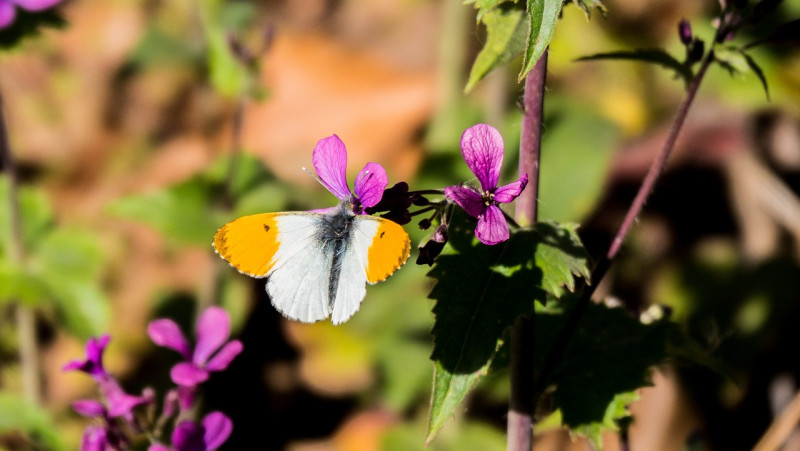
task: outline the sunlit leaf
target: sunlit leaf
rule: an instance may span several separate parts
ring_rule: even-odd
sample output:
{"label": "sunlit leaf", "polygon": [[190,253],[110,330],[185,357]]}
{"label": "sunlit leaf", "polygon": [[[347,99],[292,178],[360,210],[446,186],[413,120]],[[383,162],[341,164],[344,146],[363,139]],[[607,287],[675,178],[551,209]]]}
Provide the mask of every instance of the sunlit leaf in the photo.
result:
{"label": "sunlit leaf", "polygon": [[[53,220],[52,209],[48,200],[42,191],[28,186],[17,186],[16,195],[23,249],[28,250],[36,246],[44,233],[52,226]],[[9,201],[9,185],[6,177],[3,173],[0,177],[0,252],[9,253],[12,245],[10,240],[14,239],[12,231],[12,207]]]}
{"label": "sunlit leaf", "polygon": [[763,87],[768,101],[770,97],[769,92],[767,81],[764,73],[760,66],[758,65],[752,57],[743,51],[741,53],[744,58],[746,63],[752,72],[757,76]]}
{"label": "sunlit leaf", "polygon": [[228,36],[235,18],[241,16],[238,9],[250,7],[240,2],[223,2],[219,0],[202,0],[198,2],[207,46],[209,71],[212,84],[219,93],[230,98],[235,98],[246,92],[249,87],[249,75],[243,64],[236,59],[229,45]]}
{"label": "sunlit leaf", "polygon": [[[486,14],[487,13],[495,8],[502,3],[510,1],[508,0],[466,0],[463,4],[473,4],[478,11],[476,17],[477,22],[481,22]],[[516,0],[512,1],[516,4]]]}
{"label": "sunlit leaf", "polygon": [[72,229],[55,229],[41,240],[41,244],[33,256],[44,274],[49,273],[62,276],[67,276],[72,279],[83,281],[95,281],[102,270],[103,256],[102,250],[95,236],[90,233]]}
{"label": "sunlit leaf", "polygon": [[537,224],[535,230],[541,237],[536,249],[535,259],[536,265],[542,272],[542,278],[541,285],[544,290],[555,297],[559,297],[564,294],[564,287],[571,291],[575,289],[575,276],[582,277],[588,280],[590,273],[588,265],[588,256],[577,234],[577,224],[559,224],[542,222]]}
{"label": "sunlit leaf", "polygon": [[512,3],[504,3],[486,13],[482,20],[487,30],[486,42],[474,61],[465,90],[467,92],[471,91],[474,86],[490,72],[494,69],[509,62],[523,51],[525,43],[525,37],[528,30],[528,26],[525,16],[525,12],[519,7]]}
{"label": "sunlit leaf", "polygon": [[662,49],[639,49],[631,51],[620,51],[596,54],[578,58],[577,61],[612,60],[626,60],[637,61],[655,64],[673,70],[687,85],[693,77],[691,69]]}
{"label": "sunlit leaf", "polygon": [[615,395],[612,401],[608,404],[602,419],[603,420],[595,422],[572,427],[571,432],[587,438],[593,443],[596,449],[603,449],[602,442],[602,436],[605,432],[612,431],[617,431],[620,429],[618,421],[631,416],[627,406],[639,398],[636,392],[630,391]]}
{"label": "sunlit leaf", "polygon": [[21,265],[5,260],[0,260],[0,305],[9,302],[18,302],[29,305],[36,305],[48,299],[49,295],[48,289],[42,278],[35,274],[33,274],[27,269]]}
{"label": "sunlit leaf", "polygon": [[518,76],[518,80],[522,81],[533,68],[549,44],[553,36],[555,28],[562,6],[562,0],[528,0],[526,13],[529,24],[525,50],[523,54],[523,62],[521,70]]}
{"label": "sunlit leaf", "polygon": [[98,285],[93,282],[75,280],[63,275],[52,275],[44,280],[49,289],[50,297],[57,308],[57,313],[62,319],[61,323],[69,333],[84,339],[107,332],[111,313],[110,302]]}
{"label": "sunlit leaf", "polygon": [[34,445],[34,449],[45,449],[55,451],[68,450],[67,446],[62,442],[61,435],[46,410],[25,400],[18,396],[0,392],[0,435],[19,432],[30,438]]}

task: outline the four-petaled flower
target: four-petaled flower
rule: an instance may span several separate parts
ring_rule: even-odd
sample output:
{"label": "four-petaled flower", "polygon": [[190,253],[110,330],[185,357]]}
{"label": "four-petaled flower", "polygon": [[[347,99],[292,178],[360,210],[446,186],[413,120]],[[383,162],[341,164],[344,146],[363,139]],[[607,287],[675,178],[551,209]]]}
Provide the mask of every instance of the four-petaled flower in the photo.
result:
{"label": "four-petaled flower", "polygon": [[519,196],[527,184],[527,175],[512,183],[498,188],[497,185],[504,152],[504,145],[502,137],[496,129],[486,124],[478,124],[464,131],[461,138],[462,155],[468,166],[477,177],[482,189],[463,186],[448,186],[445,190],[446,196],[461,207],[470,215],[479,219],[475,231],[477,237],[484,244],[493,245],[509,239],[509,230],[503,213],[498,206],[501,203],[509,203]]}
{"label": "four-petaled flower", "polygon": [[318,141],[313,151],[312,162],[322,184],[341,201],[352,204],[354,214],[366,214],[365,209],[376,205],[380,202],[388,182],[388,178],[385,170],[380,164],[372,162],[367,163],[357,175],[354,184],[354,193],[350,191],[346,178],[347,160],[347,153],[345,145],[338,136],[334,134]]}
{"label": "four-petaled flower", "polygon": [[187,420],[181,421],[175,428],[172,434],[171,439],[172,447],[168,447],[162,444],[154,444],[149,447],[147,451],[211,451],[216,449],[222,445],[230,435],[233,429],[233,425],[230,419],[222,413],[216,411],[208,414],[203,418],[200,424]]}
{"label": "four-petaled flower", "polygon": [[178,351],[186,360],[177,364],[172,369],[170,374],[173,382],[183,387],[194,387],[208,379],[210,372],[222,371],[227,368],[230,363],[243,349],[242,343],[238,340],[228,341],[230,333],[230,321],[227,313],[221,307],[210,307],[203,312],[197,323],[197,346],[192,350],[187,340],[176,323],[168,319],[159,319],[151,322],[148,326],[148,335],[155,344]]}
{"label": "four-petaled flower", "polygon": [[16,8],[17,6],[25,10],[35,12],[47,9],[61,2],[63,0],[0,0],[0,29],[4,29],[12,24],[16,18]]}

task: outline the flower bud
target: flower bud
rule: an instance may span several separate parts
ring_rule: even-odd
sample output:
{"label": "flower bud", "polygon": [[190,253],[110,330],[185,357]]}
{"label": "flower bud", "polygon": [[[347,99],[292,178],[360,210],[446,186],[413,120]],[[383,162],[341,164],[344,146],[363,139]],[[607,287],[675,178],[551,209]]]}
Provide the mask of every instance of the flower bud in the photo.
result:
{"label": "flower bud", "polygon": [[678,26],[679,37],[681,41],[684,45],[689,45],[692,40],[692,31],[691,26],[689,21],[685,19],[682,19]]}

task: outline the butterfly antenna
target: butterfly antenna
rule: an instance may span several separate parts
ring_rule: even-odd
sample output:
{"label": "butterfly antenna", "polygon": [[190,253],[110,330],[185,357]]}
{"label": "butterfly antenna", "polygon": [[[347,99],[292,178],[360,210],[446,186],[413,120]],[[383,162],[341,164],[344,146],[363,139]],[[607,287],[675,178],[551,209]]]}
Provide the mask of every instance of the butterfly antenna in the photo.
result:
{"label": "butterfly antenna", "polygon": [[327,189],[319,177],[315,174],[310,171],[305,167],[302,167],[302,170]]}

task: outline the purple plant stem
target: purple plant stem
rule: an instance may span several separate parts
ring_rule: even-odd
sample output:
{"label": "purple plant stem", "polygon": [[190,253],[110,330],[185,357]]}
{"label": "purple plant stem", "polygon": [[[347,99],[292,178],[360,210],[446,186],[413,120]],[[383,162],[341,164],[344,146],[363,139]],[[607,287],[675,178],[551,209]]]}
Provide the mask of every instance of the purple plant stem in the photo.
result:
{"label": "purple plant stem", "polygon": [[[35,315],[33,310],[19,303],[16,307],[16,317],[19,342],[20,363],[22,369],[23,387],[25,398],[33,404],[41,404],[39,358],[36,337]],[[24,259],[24,250],[22,237],[20,212],[17,191],[17,180],[16,167],[10,147],[4,115],[3,100],[0,95],[0,158],[2,162],[2,169],[8,180],[8,198],[11,232],[11,236],[9,253],[11,261],[20,265]]]}
{"label": "purple plant stem", "polygon": [[[531,318],[519,317],[512,328],[510,366],[511,389],[507,425],[507,450],[512,451],[527,451],[532,450],[534,401],[533,391],[534,373],[533,355],[534,347],[534,318],[532,314]],[[523,101],[525,110],[522,119],[519,164],[519,175],[528,174],[528,186],[516,200],[516,221],[522,226],[534,225],[537,220],[537,211],[539,168],[544,92],[548,53],[546,49],[530,73],[526,76]]]}
{"label": "purple plant stem", "polygon": [[538,379],[534,385],[534,399],[538,400],[542,392],[547,375],[551,373],[563,354],[572,335],[578,324],[580,319],[590,304],[594,291],[609,269],[631,227],[643,208],[647,199],[664,168],[687,116],[702,81],[708,68],[715,59],[713,49],[704,58],[698,71],[687,86],[687,94],[677,113],[665,142],[657,157],[653,162],[641,186],[607,252],[592,271],[591,276],[592,285],[584,285],[581,296],[555,341],[553,346],[546,356]]}

